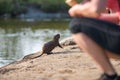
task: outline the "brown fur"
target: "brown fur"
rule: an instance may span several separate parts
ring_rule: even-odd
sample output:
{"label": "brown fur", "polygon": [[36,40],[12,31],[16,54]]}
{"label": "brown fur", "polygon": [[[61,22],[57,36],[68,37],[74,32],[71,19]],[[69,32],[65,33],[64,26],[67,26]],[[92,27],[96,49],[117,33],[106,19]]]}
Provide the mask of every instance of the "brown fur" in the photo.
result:
{"label": "brown fur", "polygon": [[51,52],[55,47],[60,46],[58,47],[63,48],[59,43],[60,34],[56,34],[51,41],[48,42],[44,44],[42,50],[42,54],[39,54],[41,55],[34,57],[36,58],[41,56],[45,53],[49,55],[50,54],[52,54],[52,52]]}

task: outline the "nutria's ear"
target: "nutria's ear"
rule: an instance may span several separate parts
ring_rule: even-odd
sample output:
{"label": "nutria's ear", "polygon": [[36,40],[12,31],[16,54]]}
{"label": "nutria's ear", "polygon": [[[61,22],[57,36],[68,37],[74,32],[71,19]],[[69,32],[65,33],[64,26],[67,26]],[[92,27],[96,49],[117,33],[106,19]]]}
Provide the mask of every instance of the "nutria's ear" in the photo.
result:
{"label": "nutria's ear", "polygon": [[60,34],[56,34],[55,36],[60,36]]}

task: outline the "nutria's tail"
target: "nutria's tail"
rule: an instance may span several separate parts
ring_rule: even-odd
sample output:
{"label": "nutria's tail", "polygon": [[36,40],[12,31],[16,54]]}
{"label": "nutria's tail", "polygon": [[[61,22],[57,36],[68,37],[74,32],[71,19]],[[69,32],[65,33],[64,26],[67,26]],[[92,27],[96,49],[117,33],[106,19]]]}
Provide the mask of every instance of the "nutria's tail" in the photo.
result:
{"label": "nutria's tail", "polygon": [[37,56],[33,58],[36,58],[41,57],[44,53],[43,51],[42,54],[41,54]]}

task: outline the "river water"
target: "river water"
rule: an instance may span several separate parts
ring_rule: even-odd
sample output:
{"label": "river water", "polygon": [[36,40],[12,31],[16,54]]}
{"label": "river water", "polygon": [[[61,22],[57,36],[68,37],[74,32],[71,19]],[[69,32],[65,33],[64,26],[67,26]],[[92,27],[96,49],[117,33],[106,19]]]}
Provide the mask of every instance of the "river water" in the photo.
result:
{"label": "river water", "polygon": [[68,25],[69,21],[40,21],[26,20],[22,21],[18,20],[0,20],[0,66],[3,66],[20,58],[24,56],[35,52],[40,51],[44,43],[52,39],[55,34],[60,33],[61,37],[60,40],[61,40],[69,36],[70,36],[69,30],[68,29]]}

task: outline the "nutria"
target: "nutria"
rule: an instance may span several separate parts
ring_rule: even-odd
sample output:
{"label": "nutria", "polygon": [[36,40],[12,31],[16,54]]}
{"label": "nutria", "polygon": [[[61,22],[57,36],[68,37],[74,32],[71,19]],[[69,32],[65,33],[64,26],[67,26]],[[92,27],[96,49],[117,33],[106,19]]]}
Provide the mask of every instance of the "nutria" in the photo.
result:
{"label": "nutria", "polygon": [[45,53],[48,55],[53,53],[51,52],[55,47],[60,46],[58,47],[63,48],[60,44],[59,42],[60,34],[56,34],[51,41],[48,42],[43,45],[42,52],[41,54],[33,58],[36,58],[41,56]]}

